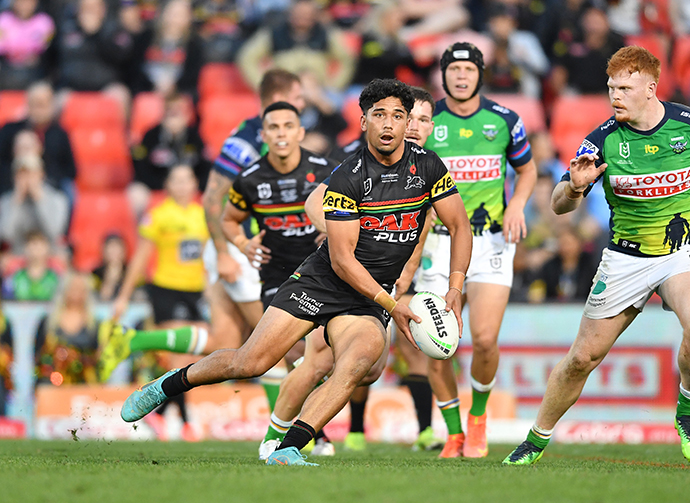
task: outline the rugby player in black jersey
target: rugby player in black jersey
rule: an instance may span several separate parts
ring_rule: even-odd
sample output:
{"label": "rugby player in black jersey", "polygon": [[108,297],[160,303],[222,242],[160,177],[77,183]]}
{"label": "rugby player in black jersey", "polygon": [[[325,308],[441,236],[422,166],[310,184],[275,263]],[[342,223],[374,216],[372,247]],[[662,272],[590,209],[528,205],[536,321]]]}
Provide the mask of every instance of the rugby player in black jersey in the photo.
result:
{"label": "rugby player in black jersey", "polygon": [[394,80],[375,80],[364,89],[360,97],[361,125],[367,136],[367,146],[334,171],[324,201],[328,238],[279,289],[274,299],[250,337],[241,348],[220,350],[181,370],[172,371],[134,392],[124,403],[120,416],[128,423],[140,419],[168,398],[200,385],[260,375],[282,358],[296,341],[319,325],[325,326],[327,340],[332,348],[335,362],[331,377],[308,398],[298,419],[289,430],[279,448],[267,460],[267,464],[308,465],[299,451],[313,438],[315,433],[343,408],[355,388],[382,354],[386,338],[386,326],[391,316],[405,337],[414,345],[409,329],[410,318],[421,321],[407,306],[397,303],[389,294],[416,245],[431,203],[452,237],[450,261],[452,274],[446,300],[448,310],[453,310],[460,324],[461,289],[471,254],[471,232],[465,209],[454,183],[440,159],[434,154],[402,140],[414,99],[408,86]]}

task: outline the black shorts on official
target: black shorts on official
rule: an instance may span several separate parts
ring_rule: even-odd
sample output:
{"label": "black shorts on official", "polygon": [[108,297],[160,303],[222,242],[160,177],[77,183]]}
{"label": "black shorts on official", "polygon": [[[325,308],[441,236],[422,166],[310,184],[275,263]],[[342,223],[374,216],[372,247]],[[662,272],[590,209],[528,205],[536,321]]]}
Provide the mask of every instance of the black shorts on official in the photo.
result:
{"label": "black shorts on official", "polygon": [[378,319],[385,328],[390,320],[390,316],[383,307],[359,293],[335,274],[329,263],[316,254],[311,254],[291,277],[280,287],[270,305],[281,309],[300,319],[311,321],[319,325],[325,326],[332,318],[345,315],[372,316]]}
{"label": "black shorts on official", "polygon": [[202,299],[202,292],[191,292],[181,291],[163,288],[152,284],[147,284],[146,289],[153,311],[155,325],[168,321],[184,320],[185,321],[203,321],[200,306]]}

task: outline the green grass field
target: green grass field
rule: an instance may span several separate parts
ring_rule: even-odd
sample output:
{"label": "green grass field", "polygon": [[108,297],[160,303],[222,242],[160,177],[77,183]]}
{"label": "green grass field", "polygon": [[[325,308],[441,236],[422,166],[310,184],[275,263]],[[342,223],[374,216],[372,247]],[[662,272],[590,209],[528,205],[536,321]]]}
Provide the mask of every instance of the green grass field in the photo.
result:
{"label": "green grass field", "polygon": [[0,500],[4,503],[44,502],[97,503],[124,502],[270,502],[421,502],[442,501],[495,502],[524,501],[643,502],[688,501],[690,464],[682,457],[679,446],[667,445],[626,446],[552,445],[539,463],[531,467],[502,467],[500,462],[513,446],[492,444],[489,457],[481,460],[438,460],[435,453],[413,453],[405,446],[371,443],[366,453],[347,453],[339,450],[337,457],[309,459],[321,463],[321,467],[266,467],[256,456],[257,445],[250,443],[203,442],[199,444],[146,442],[85,442],[0,441]]}

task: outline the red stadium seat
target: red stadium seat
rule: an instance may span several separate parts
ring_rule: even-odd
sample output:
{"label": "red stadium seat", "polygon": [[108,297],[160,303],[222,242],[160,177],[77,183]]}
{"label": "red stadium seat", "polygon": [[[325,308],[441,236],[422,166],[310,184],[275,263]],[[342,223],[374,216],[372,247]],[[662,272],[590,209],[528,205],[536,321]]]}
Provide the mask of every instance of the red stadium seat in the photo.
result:
{"label": "red stadium seat", "polygon": [[202,68],[199,76],[198,89],[200,100],[204,101],[214,96],[239,93],[240,94],[247,94],[254,93],[254,90],[247,84],[238,67],[231,63],[207,63]]}
{"label": "red stadium seat", "polygon": [[68,132],[77,128],[111,128],[118,127],[125,131],[125,120],[123,112],[119,103],[113,98],[104,94],[96,92],[71,92],[61,114],[60,123]]}
{"label": "red stadium seat", "polygon": [[338,135],[338,142],[341,146],[345,146],[360,137],[362,133],[360,123],[360,118],[362,114],[357,97],[346,100],[341,112],[348,124],[348,127]]}
{"label": "red stadium seat", "polygon": [[0,91],[0,127],[6,123],[19,121],[25,118],[27,113],[26,92],[24,91],[9,91]]}
{"label": "red stadium seat", "polygon": [[70,132],[70,141],[74,154],[77,171],[76,183],[79,188],[88,190],[107,189],[124,189],[131,180],[133,171],[130,153],[126,141],[124,130],[116,127],[107,129],[93,128],[79,128]]}
{"label": "red stadium seat", "polygon": [[672,58],[676,82],[677,82],[681,91],[686,97],[690,96],[690,35],[686,35],[676,39]]}
{"label": "red stadium seat", "polygon": [[519,94],[487,94],[486,97],[496,102],[500,105],[510,109],[517,113],[522,119],[528,134],[536,132],[540,132],[546,129],[545,113],[542,103],[538,99]]}
{"label": "red stadium seat", "polygon": [[256,95],[238,94],[231,95],[218,95],[204,101],[199,105],[200,121],[200,134],[211,155],[214,159],[219,153],[224,141],[234,129],[245,120],[257,115],[260,110],[260,103]]}
{"label": "red stadium seat", "polygon": [[669,68],[669,49],[667,41],[659,34],[650,33],[641,35],[627,36],[625,40],[628,45],[636,45],[644,48],[648,50],[662,62],[660,66],[661,74],[657,91],[657,95],[660,99],[665,100],[670,99],[675,90],[675,83],[674,74]]}
{"label": "red stadium seat", "polygon": [[607,120],[613,113],[608,96],[567,96],[559,97],[554,104],[552,112],[550,132],[555,146],[559,153],[561,161],[567,165],[574,156],[580,144],[586,135],[590,133],[593,129]]}
{"label": "red stadium seat", "polygon": [[101,261],[101,252],[103,240],[108,234],[115,233],[122,235],[127,245],[130,256],[136,245],[136,221],[126,195],[123,191],[98,191],[92,192],[79,190],[76,195],[75,204],[69,234],[69,240],[74,249],[73,263],[76,269],[83,271],[90,271],[99,265]]}
{"label": "red stadium seat", "polygon": [[160,94],[153,92],[143,92],[136,95],[133,101],[132,106],[130,125],[130,138],[131,144],[135,145],[141,142],[145,133],[150,129],[160,123],[164,113],[164,99]]}

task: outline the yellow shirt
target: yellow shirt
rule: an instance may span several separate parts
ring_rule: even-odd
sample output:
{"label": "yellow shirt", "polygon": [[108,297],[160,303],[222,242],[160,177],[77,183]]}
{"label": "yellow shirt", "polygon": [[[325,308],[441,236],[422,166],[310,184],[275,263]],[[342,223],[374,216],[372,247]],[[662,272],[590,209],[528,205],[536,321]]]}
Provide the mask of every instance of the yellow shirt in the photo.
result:
{"label": "yellow shirt", "polygon": [[209,237],[203,207],[194,201],[186,207],[181,206],[168,196],[162,203],[149,211],[143,218],[139,228],[139,235],[154,242],[158,254],[152,280],[153,284],[160,287],[180,291],[197,292],[202,291],[205,285],[205,274],[202,256],[203,247]]}

